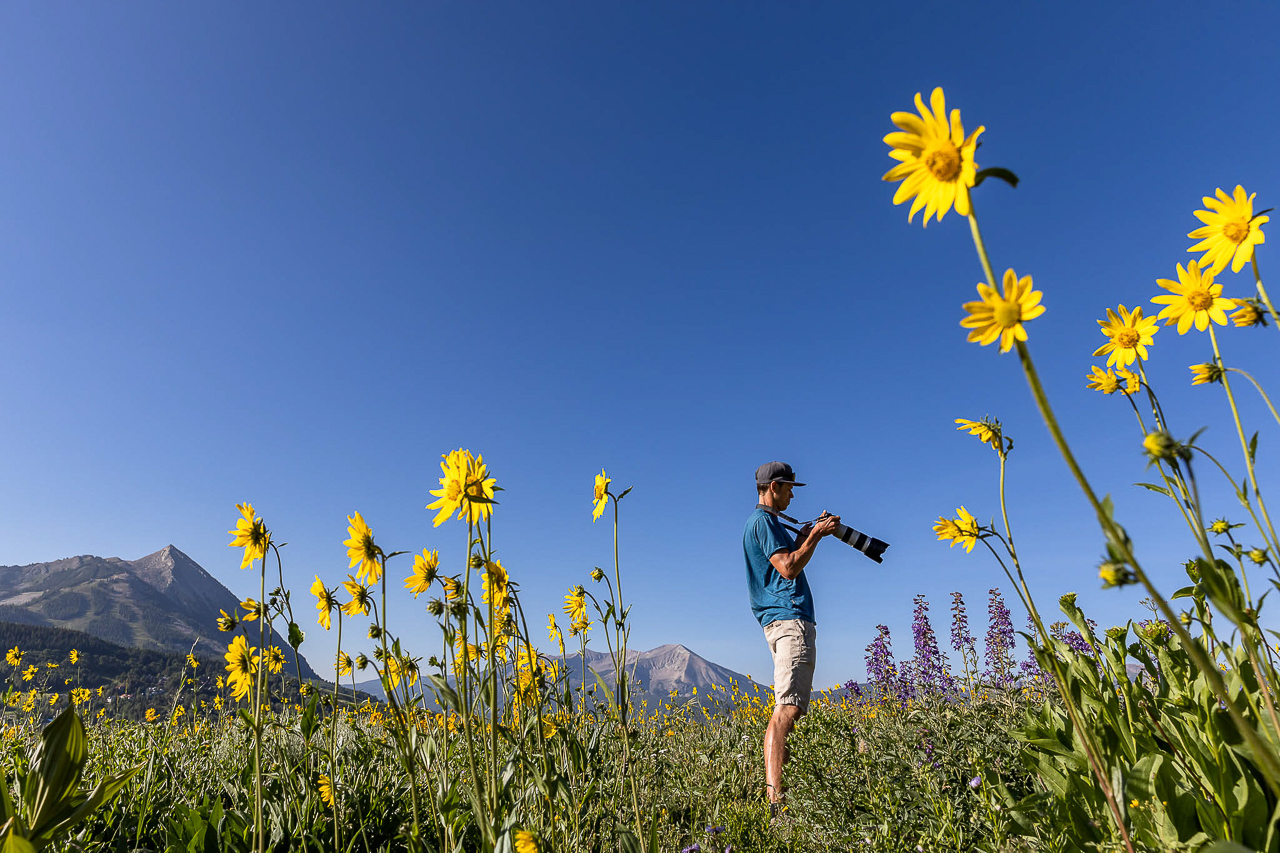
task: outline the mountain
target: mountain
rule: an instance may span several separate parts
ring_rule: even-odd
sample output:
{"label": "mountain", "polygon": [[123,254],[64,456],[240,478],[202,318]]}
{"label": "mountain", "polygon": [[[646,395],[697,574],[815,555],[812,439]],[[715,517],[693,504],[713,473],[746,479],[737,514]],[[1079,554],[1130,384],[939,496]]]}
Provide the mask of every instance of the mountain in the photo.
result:
{"label": "mountain", "polygon": [[[0,566],[0,620],[39,626],[78,630],[112,643],[128,647],[186,653],[198,639],[197,657],[221,654],[226,644],[215,623],[221,609],[233,614],[240,600],[189,556],[171,545],[135,561],[86,555],[22,566]],[[292,665],[294,652],[276,631],[271,642],[283,650]],[[305,659],[299,656],[303,678],[318,678]]]}

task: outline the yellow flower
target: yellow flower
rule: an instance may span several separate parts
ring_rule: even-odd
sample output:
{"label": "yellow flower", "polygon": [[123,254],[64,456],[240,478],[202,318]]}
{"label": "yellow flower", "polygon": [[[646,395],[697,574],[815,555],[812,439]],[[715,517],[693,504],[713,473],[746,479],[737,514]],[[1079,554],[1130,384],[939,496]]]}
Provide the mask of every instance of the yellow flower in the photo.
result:
{"label": "yellow flower", "polygon": [[1177,442],[1165,432],[1159,431],[1153,431],[1145,436],[1143,442],[1143,448],[1151,459],[1173,460],[1177,457],[1179,446]]}
{"label": "yellow flower", "polygon": [[1202,201],[1209,210],[1198,210],[1193,213],[1205,225],[1187,234],[1189,238],[1201,240],[1189,248],[1189,252],[1204,252],[1199,262],[1210,267],[1215,275],[1230,263],[1233,272],[1239,272],[1253,257],[1254,247],[1266,241],[1261,226],[1270,220],[1264,215],[1254,218],[1253,203],[1256,193],[1246,196],[1243,186],[1237,185],[1233,196],[1228,196],[1220,187],[1216,191],[1217,198],[1203,197]]}
{"label": "yellow flower", "polygon": [[59,693],[54,693],[50,696],[48,705],[49,704],[50,707],[54,707],[59,699]]}
{"label": "yellow flower", "polygon": [[46,662],[45,665],[49,669],[59,668],[60,664],[52,662]]}
{"label": "yellow flower", "polygon": [[1221,297],[1222,285],[1213,283],[1213,270],[1201,272],[1196,261],[1191,261],[1185,269],[1181,264],[1177,266],[1179,282],[1158,278],[1157,283],[1171,293],[1154,297],[1151,302],[1167,305],[1158,315],[1158,319],[1165,319],[1165,325],[1177,325],[1179,334],[1185,334],[1193,324],[1198,331],[1204,331],[1211,320],[1219,325],[1226,325],[1227,321],[1225,311],[1233,309],[1233,301]]}
{"label": "yellow flower", "polygon": [[1231,528],[1230,523],[1224,518],[1220,518],[1213,521],[1210,526],[1210,531],[1217,535],[1221,535],[1227,533]]}
{"label": "yellow flower", "polygon": [[1125,396],[1130,396],[1138,392],[1141,388],[1142,381],[1140,375],[1125,368],[1117,368],[1116,373],[1119,379],[1126,383],[1120,390]]}
{"label": "yellow flower", "polygon": [[266,663],[269,671],[274,674],[280,673],[286,661],[284,656],[280,648],[272,645],[267,651],[266,656]]}
{"label": "yellow flower", "polygon": [[243,569],[250,566],[254,559],[265,559],[265,554],[270,542],[270,537],[263,521],[257,518],[254,507],[248,502],[236,505],[242,516],[236,523],[236,529],[228,531],[234,538],[228,547],[240,547],[244,549],[240,568]]}
{"label": "yellow flower", "polygon": [[146,722],[150,723],[154,723],[158,718],[157,711],[153,708],[148,708],[145,715]]}
{"label": "yellow flower", "polygon": [[442,456],[441,468],[443,476],[439,479],[440,489],[429,492],[438,499],[425,508],[439,510],[432,524],[437,527],[456,511],[458,520],[466,519],[473,524],[490,516],[496,479],[489,478],[483,456],[473,457],[469,450],[459,449]]}
{"label": "yellow flower", "polygon": [[1142,308],[1137,306],[1131,312],[1121,303],[1118,307],[1119,315],[1107,308],[1107,319],[1097,321],[1109,341],[1094,351],[1093,356],[1100,356],[1109,353],[1107,367],[1118,365],[1125,368],[1137,359],[1146,360],[1148,356],[1146,346],[1153,344],[1153,336],[1158,330],[1157,318],[1149,317],[1144,318]]}
{"label": "yellow flower", "polygon": [[549,639],[554,640],[558,642],[561,655],[564,655],[565,651],[562,633],[555,619],[554,614],[548,614],[548,629]]}
{"label": "yellow flower", "polygon": [[1096,365],[1092,365],[1090,375],[1086,377],[1089,381],[1086,387],[1100,391],[1104,394],[1109,395],[1119,390],[1119,380],[1114,371],[1110,369],[1104,370]]}
{"label": "yellow flower", "polygon": [[514,834],[514,846],[517,853],[539,853],[539,849],[533,834],[526,830],[517,830]]}
{"label": "yellow flower", "polygon": [[221,616],[216,619],[217,626],[220,631],[227,632],[234,630],[238,623],[237,617],[229,616],[224,610],[220,610]]}
{"label": "yellow flower", "polygon": [[988,444],[994,449],[998,451],[1002,449],[1002,441],[999,422],[993,423],[985,418],[981,421],[975,421],[959,418],[954,421],[957,425],[957,431],[968,431],[970,435],[976,436],[984,443]]}
{"label": "yellow flower", "polygon": [[451,601],[459,599],[462,594],[462,584],[458,579],[450,576],[445,576],[440,578],[446,592],[446,600]]}
{"label": "yellow flower", "polygon": [[309,591],[317,598],[316,606],[318,611],[318,622],[326,631],[330,630],[332,610],[338,606],[333,590],[328,589],[317,575]]}
{"label": "yellow flower", "polygon": [[374,542],[371,530],[357,511],[353,517],[348,517],[349,524],[348,531],[350,538],[344,541],[350,562],[348,568],[359,567],[356,574],[359,579],[371,586],[376,585],[381,578],[382,568],[379,560],[381,552]]}
{"label": "yellow flower", "polygon": [[580,585],[572,586],[565,598],[564,613],[571,619],[570,630],[570,637],[590,629],[590,621],[587,615],[585,589]]}
{"label": "yellow flower", "polygon": [[1191,365],[1189,368],[1193,373],[1192,385],[1220,383],[1225,372],[1222,368],[1215,364],[1211,363],[1201,363],[1203,364]]}
{"label": "yellow flower", "polygon": [[1243,328],[1258,325],[1265,325],[1265,317],[1254,303],[1245,299],[1233,299],[1233,303],[1237,306],[1237,310],[1231,315],[1231,319],[1236,327]]}
{"label": "yellow flower", "polygon": [[265,609],[261,603],[252,598],[247,598],[239,604],[246,612],[240,621],[249,622],[254,621],[264,615]]}
{"label": "yellow flower", "polygon": [[404,580],[405,589],[413,593],[415,600],[420,593],[428,592],[436,576],[439,563],[438,551],[429,551],[424,549],[422,555],[414,555],[413,574]]}
{"label": "yellow flower", "polygon": [[73,703],[77,707],[89,701],[92,692],[86,688],[76,688],[71,690],[70,696]]}
{"label": "yellow flower", "polygon": [[336,657],[336,669],[339,676],[346,676],[350,674],[352,670],[353,662],[350,656],[346,652],[338,651]]}
{"label": "yellow flower", "polygon": [[981,126],[966,138],[958,109],[953,109],[948,120],[943,89],[938,86],[931,94],[931,110],[925,106],[921,93],[915,95],[915,104],[919,115],[906,112],[893,112],[890,119],[901,130],[884,136],[884,142],[892,147],[889,156],[899,162],[882,177],[884,181],[902,181],[893,199],[895,205],[914,197],[909,216],[910,222],[918,210],[925,208],[924,226],[933,215],[938,221],[954,206],[959,215],[968,216],[971,212],[969,189],[974,186],[977,166],[974,160],[978,136],[986,129]]}
{"label": "yellow flower", "polygon": [[334,806],[334,796],[332,783],[328,775],[321,774],[318,779],[318,787],[320,796],[325,805],[332,809]]}
{"label": "yellow flower", "polygon": [[80,659],[79,651],[73,648],[69,653],[69,662],[72,664],[78,664]]}
{"label": "yellow flower", "polygon": [[1008,269],[1003,276],[1003,296],[986,283],[980,283],[976,286],[982,300],[966,303],[962,306],[970,314],[961,321],[962,327],[971,329],[967,340],[984,346],[999,340],[1001,353],[1006,352],[1013,346],[1014,340],[1025,341],[1028,336],[1022,324],[1043,314],[1045,309],[1040,303],[1041,292],[1032,290],[1032,280],[1030,276],[1018,278],[1013,269]]}
{"label": "yellow flower", "polygon": [[260,657],[254,654],[256,647],[249,647],[244,636],[240,635],[233,640],[225,656],[227,663],[226,669],[229,673],[227,680],[232,689],[233,697],[238,701],[247,696],[253,685],[253,680],[258,668]]}
{"label": "yellow flower", "polygon": [[488,603],[492,594],[494,611],[501,614],[506,611],[509,606],[509,577],[508,573],[498,560],[485,563],[486,570],[482,576],[482,600]]}
{"label": "yellow flower", "polygon": [[949,546],[959,543],[964,547],[967,552],[971,552],[978,538],[980,532],[979,527],[974,517],[962,506],[957,509],[957,519],[949,519],[941,516],[933,528],[939,541],[951,540]]}
{"label": "yellow flower", "polygon": [[189,653],[186,657],[187,663],[193,670],[197,669],[199,665],[198,661],[193,655]]}
{"label": "yellow flower", "polygon": [[608,488],[611,481],[607,476],[602,467],[601,473],[595,476],[593,516],[593,522],[597,520],[603,513],[607,506],[609,498]]}
{"label": "yellow flower", "polygon": [[6,662],[15,668],[20,666],[24,654],[16,645],[6,653]]}
{"label": "yellow flower", "polygon": [[348,575],[348,581],[343,581],[343,586],[352,598],[351,602],[341,605],[343,612],[350,616],[363,615],[368,614],[371,601],[368,589],[364,586],[352,575]]}

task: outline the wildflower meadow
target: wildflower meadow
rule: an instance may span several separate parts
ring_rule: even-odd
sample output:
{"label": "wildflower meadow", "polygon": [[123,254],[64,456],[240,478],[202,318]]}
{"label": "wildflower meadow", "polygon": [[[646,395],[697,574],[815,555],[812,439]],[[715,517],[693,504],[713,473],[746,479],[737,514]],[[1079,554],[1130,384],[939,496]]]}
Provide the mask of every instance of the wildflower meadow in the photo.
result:
{"label": "wildflower meadow", "polygon": [[[243,571],[255,573],[259,593],[218,618],[225,653],[221,672],[193,657],[164,701],[137,722],[108,713],[98,685],[76,680],[77,657],[39,668],[17,647],[7,650],[0,741],[0,850],[7,853],[47,850],[264,851],[888,851],[1280,851],[1280,647],[1261,615],[1267,593],[1280,585],[1280,540],[1266,501],[1258,448],[1280,418],[1265,391],[1231,355],[1233,335],[1275,335],[1280,319],[1260,268],[1269,209],[1254,201],[1278,188],[1204,188],[1203,209],[1186,211],[1188,253],[1099,307],[1097,349],[1080,357],[1079,381],[1118,403],[1116,424],[1150,461],[1142,488],[1167,499],[1167,536],[1187,543],[1184,586],[1159,589],[1111,501],[1097,492],[1059,421],[1034,359],[1037,318],[1054,308],[1054,292],[1036,290],[1033,269],[1005,267],[989,254],[978,219],[980,190],[992,183],[1020,184],[1012,170],[977,164],[982,125],[967,127],[940,87],[889,117],[892,201],[944,228],[966,219],[985,279],[975,285],[956,274],[956,318],[968,341],[1019,364],[1027,389],[982,387],[985,408],[1027,392],[1096,519],[1104,557],[1095,572],[1103,587],[1141,586],[1146,608],[1125,624],[1101,628],[1061,589],[1033,587],[1016,539],[1019,507],[1035,496],[1005,494],[1015,441],[997,417],[956,417],[958,436],[989,456],[995,501],[979,507],[986,492],[933,523],[939,544],[962,547],[990,590],[986,602],[902,600],[912,612],[912,638],[895,638],[886,626],[866,625],[866,678],[823,690],[791,739],[785,808],[773,817],[765,799],[761,745],[772,701],[735,683],[717,685],[716,695],[641,703],[627,665],[632,626],[645,618],[624,593],[637,583],[618,544],[630,495],[602,469],[592,485],[592,523],[612,524],[614,549],[565,593],[561,612],[529,612],[521,599],[519,553],[498,550],[503,533],[499,464],[463,448],[444,453],[428,513],[456,544],[436,551],[380,538],[375,519],[354,513],[332,539],[349,562],[346,576],[316,576],[307,591],[285,588],[281,531],[254,504],[239,503],[230,535]],[[1207,404],[1228,406],[1236,431],[1222,447],[1202,445],[1194,414],[1164,410],[1157,386],[1171,381],[1205,386]],[[276,628],[297,651],[313,632],[329,632],[339,648],[324,682],[308,682],[269,639]],[[438,633],[432,647],[409,648],[386,606],[392,596],[413,600]],[[607,683],[584,669],[587,639],[607,651],[617,677]],[[1239,502],[1228,507],[1204,505],[1199,483],[1223,477]],[[1275,423],[1245,424],[1238,405],[1241,395],[1261,395]],[[360,673],[379,678],[385,702],[357,693]],[[372,658],[343,650],[353,636],[375,642]]]}

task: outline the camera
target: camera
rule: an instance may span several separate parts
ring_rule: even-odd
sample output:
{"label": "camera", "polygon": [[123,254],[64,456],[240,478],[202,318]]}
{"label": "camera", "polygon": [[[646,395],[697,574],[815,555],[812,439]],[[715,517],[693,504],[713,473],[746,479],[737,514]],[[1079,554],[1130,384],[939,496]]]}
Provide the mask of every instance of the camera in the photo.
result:
{"label": "camera", "polygon": [[[883,555],[889,544],[838,522],[831,535],[859,551],[869,558],[878,563],[883,563]],[[799,530],[789,528],[802,538],[810,532],[814,524],[833,514],[824,511],[821,515],[811,521],[803,523]],[[795,523],[800,523],[780,513],[779,516]]]}

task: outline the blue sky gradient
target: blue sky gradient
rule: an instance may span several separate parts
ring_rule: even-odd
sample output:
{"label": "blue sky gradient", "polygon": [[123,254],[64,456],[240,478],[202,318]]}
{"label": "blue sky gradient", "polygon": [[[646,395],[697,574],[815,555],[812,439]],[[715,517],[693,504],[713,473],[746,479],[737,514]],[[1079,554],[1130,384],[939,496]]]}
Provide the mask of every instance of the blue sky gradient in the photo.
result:
{"label": "blue sky gradient", "polygon": [[[1100,532],[1034,410],[1015,357],[966,343],[958,322],[982,275],[964,220],[953,214],[924,231],[884,182],[890,114],[940,84],[969,127],[986,126],[978,163],[1015,169],[1022,186],[986,183],[974,195],[995,266],[1033,275],[1048,311],[1029,326],[1030,344],[1068,435],[1098,490],[1111,493],[1150,570],[1170,592],[1195,544],[1167,500],[1129,485],[1149,478],[1128,404],[1084,388],[1105,308],[1148,303],[1187,254],[1201,196],[1242,183],[1265,209],[1279,202],[1276,6],[1250,2],[1222,6],[1001,4],[961,14],[954,4],[457,4],[338,6],[219,4],[7,5],[0,9],[0,285],[5,295],[0,563],[21,564],[86,553],[134,559],[173,542],[242,596],[258,589],[226,544],[238,501],[252,501],[286,547],[286,574],[302,611],[314,573],[335,585],[345,574],[345,516],[359,509],[385,549],[437,548],[456,571],[465,533],[455,524],[430,526],[440,455],[460,445],[484,454],[503,491],[494,540],[533,614],[559,611],[565,589],[612,559],[610,527],[590,520],[591,477],[603,467],[630,495],[622,504],[622,556],[637,649],[678,641],[714,661],[769,681],[768,651],[748,609],[740,544],[757,464],[783,458],[811,484],[793,506],[805,518],[825,508],[893,544],[884,566],[825,542],[807,571],[818,602],[820,684],[863,676],[863,652],[881,621],[908,655],[912,595],[927,594],[944,641],[950,591],[963,591],[980,634],[988,587],[1009,588],[990,557],[937,544],[930,525],[962,504],[984,519],[997,514],[995,454],[952,428],[954,417],[998,416],[1016,443],[1008,474],[1016,536],[1042,610],[1069,589],[1102,624],[1144,616],[1137,591],[1099,591]],[[1244,469],[1221,387],[1190,387],[1188,365],[1208,359],[1206,335],[1158,333],[1148,372],[1181,435],[1207,425],[1204,444]],[[1224,355],[1280,394],[1275,330],[1223,330]],[[1280,431],[1250,388],[1238,389],[1249,430],[1261,429],[1260,475],[1275,488]],[[390,626],[423,654],[437,645],[417,601],[395,595]],[[332,639],[311,622],[304,651],[318,668],[331,659]],[[1243,515],[1228,491],[1205,473],[1214,514]],[[1249,295],[1251,278],[1225,272],[1226,295]],[[1276,269],[1274,237],[1259,253],[1264,277]]]}

